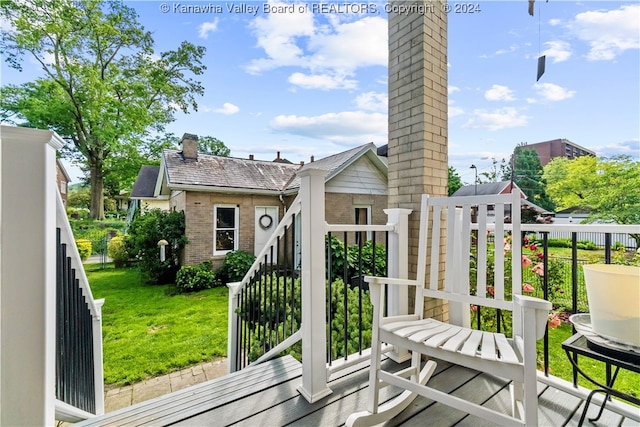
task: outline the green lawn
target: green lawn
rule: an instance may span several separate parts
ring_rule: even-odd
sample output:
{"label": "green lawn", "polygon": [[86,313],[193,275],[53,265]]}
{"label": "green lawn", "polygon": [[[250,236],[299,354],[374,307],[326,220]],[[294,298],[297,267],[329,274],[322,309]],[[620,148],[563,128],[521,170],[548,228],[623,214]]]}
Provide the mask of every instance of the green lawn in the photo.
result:
{"label": "green lawn", "polygon": [[138,269],[114,269],[110,263],[103,271],[97,264],[85,266],[89,282],[95,299],[105,298],[103,309],[104,374],[106,384],[115,385],[129,384],[150,377],[178,370],[194,364],[227,354],[227,320],[228,300],[226,287],[211,289],[191,294],[176,294],[172,286],[153,286],[143,284]]}

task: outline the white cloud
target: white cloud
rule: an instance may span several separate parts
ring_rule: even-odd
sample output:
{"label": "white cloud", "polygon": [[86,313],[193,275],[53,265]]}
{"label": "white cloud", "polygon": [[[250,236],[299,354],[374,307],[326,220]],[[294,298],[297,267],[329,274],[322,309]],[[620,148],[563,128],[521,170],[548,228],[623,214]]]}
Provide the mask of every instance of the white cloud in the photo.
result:
{"label": "white cloud", "polygon": [[590,48],[587,58],[594,61],[601,60],[612,60],[628,49],[640,49],[640,18],[640,5],[635,4],[631,5],[623,5],[619,9],[607,10],[597,10],[579,13],[572,22],[568,24],[568,28],[581,40],[588,43]]}
{"label": "white cloud", "polygon": [[340,145],[364,144],[371,141],[380,143],[387,142],[387,115],[380,113],[369,113],[358,111],[352,112],[330,113],[314,116],[281,115],[274,118],[270,124],[271,129],[277,132],[286,133],[312,138],[325,139]]}
{"label": "white cloud", "polygon": [[293,85],[298,86],[304,89],[319,89],[323,90],[340,89],[355,89],[357,86],[357,81],[352,79],[347,78],[347,76],[343,75],[317,74],[305,74],[298,72],[291,74],[288,80]]}
{"label": "white cloud", "polygon": [[534,88],[539,96],[543,98],[546,101],[560,101],[571,98],[575,95],[575,91],[568,90],[560,86],[550,83],[534,83]]}
{"label": "white cloud", "polygon": [[[312,36],[314,32],[313,14],[309,12],[303,13],[273,13],[257,18],[249,25],[257,39],[257,46],[263,49],[267,57],[253,60],[246,68],[247,72],[254,74],[258,74],[264,71],[282,66],[302,65],[304,51],[296,45],[299,38]],[[285,6],[288,4],[278,1],[268,1],[271,6]]]}
{"label": "white cloud", "polygon": [[460,88],[456,86],[448,86],[448,93],[449,95],[453,93],[461,91],[460,90]]}
{"label": "white cloud", "polygon": [[596,153],[598,157],[612,157],[620,155],[624,155],[629,156],[635,159],[640,160],[640,139],[633,139],[617,143],[613,143],[601,146],[594,147],[593,149]]}
{"label": "white cloud", "polygon": [[562,21],[559,19],[551,19],[548,21],[549,25],[553,26],[557,26],[562,24]]}
{"label": "white cloud", "polygon": [[211,22],[206,22],[202,23],[199,27],[199,37],[204,39],[208,39],[208,34],[212,32],[216,32],[218,28],[218,24],[219,20],[220,19],[216,18]]}
{"label": "white cloud", "polygon": [[572,51],[570,49],[570,44],[566,42],[562,41],[552,41],[543,43],[547,46],[546,50],[542,52],[542,55],[545,55],[553,60],[552,63],[562,62],[568,59],[572,55]]}
{"label": "white cloud", "polygon": [[386,112],[388,108],[388,93],[367,92],[359,95],[355,98],[355,103],[360,109],[370,111]]}
{"label": "white cloud", "polygon": [[513,91],[506,86],[494,84],[491,89],[487,90],[484,95],[486,100],[493,101],[512,101],[516,99],[513,95]]}
{"label": "white cloud", "polygon": [[227,115],[232,115],[237,113],[240,111],[239,107],[231,103],[225,102],[221,108],[214,109],[213,112],[222,114]]}
{"label": "white cloud", "polygon": [[450,100],[448,104],[448,116],[449,118],[458,116],[464,114],[464,109],[460,107],[454,106],[454,101]]}
{"label": "white cloud", "polygon": [[268,70],[286,66],[300,67],[309,71],[308,73],[296,72],[290,76],[289,82],[306,89],[352,89],[357,86],[357,81],[350,79],[358,68],[373,66],[387,66],[388,59],[387,38],[387,21],[381,17],[366,17],[359,19],[353,16],[329,17],[326,24],[320,25],[315,22],[312,12],[289,14],[272,14],[256,18],[250,26],[257,39],[257,46],[263,49],[265,56],[251,61],[245,68],[250,74],[258,74]]}
{"label": "white cloud", "polygon": [[494,131],[508,128],[526,126],[530,117],[525,115],[519,114],[516,108],[510,107],[505,107],[491,112],[481,109],[473,110],[473,117],[466,122],[462,127],[466,129],[484,129]]}

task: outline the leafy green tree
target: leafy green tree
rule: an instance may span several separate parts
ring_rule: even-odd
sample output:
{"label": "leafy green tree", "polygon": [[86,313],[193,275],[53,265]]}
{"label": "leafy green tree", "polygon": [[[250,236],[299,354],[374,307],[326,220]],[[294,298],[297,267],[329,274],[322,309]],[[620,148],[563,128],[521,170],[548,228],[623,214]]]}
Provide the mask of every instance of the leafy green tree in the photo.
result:
{"label": "leafy green tree", "polygon": [[[590,156],[582,156],[571,160],[562,158],[554,159],[544,167],[544,177],[548,183],[547,189],[550,195],[561,208],[567,208],[577,206],[589,209],[591,213],[589,219],[590,223],[597,220],[612,221],[619,224],[640,224],[640,161],[635,160],[628,156],[621,156],[600,159]],[[640,235],[631,235],[640,246]]]}
{"label": "leafy green tree", "polygon": [[230,155],[230,149],[220,140],[214,137],[208,136],[200,136],[198,139],[198,149],[200,153],[222,156],[226,157]]}
{"label": "leafy green tree", "polygon": [[540,207],[549,211],[554,211],[555,207],[553,202],[546,192],[546,182],[543,176],[543,170],[539,156],[535,150],[527,149],[525,145],[519,145],[514,150],[512,164],[512,170],[507,173],[506,179],[512,179],[525,194],[528,200]]}
{"label": "leafy green tree", "polygon": [[0,15],[7,24],[2,32],[1,48],[8,65],[20,70],[22,57],[29,56],[39,64],[45,76],[21,85],[3,86],[0,101],[0,110],[4,116],[32,127],[52,129],[72,143],[69,155],[82,162],[88,171],[91,187],[91,216],[97,219],[104,218],[104,182],[109,173],[109,161],[113,156],[125,158],[152,132],[162,132],[165,125],[173,120],[176,109],[186,112],[197,107],[195,96],[203,94],[204,88],[190,76],[203,74],[205,67],[201,62],[206,49],[184,41],[177,49],[158,54],[154,53],[152,36],[139,22],[135,11],[121,2],[56,0],[3,0]]}
{"label": "leafy green tree", "polygon": [[478,183],[480,184],[498,182],[508,180],[509,172],[509,167],[505,159],[501,159],[500,163],[494,158],[492,158],[492,165],[489,171],[484,171],[478,174]]}
{"label": "leafy green tree", "polygon": [[456,191],[463,186],[462,179],[458,173],[453,167],[449,166],[448,169],[448,196],[451,196]]}

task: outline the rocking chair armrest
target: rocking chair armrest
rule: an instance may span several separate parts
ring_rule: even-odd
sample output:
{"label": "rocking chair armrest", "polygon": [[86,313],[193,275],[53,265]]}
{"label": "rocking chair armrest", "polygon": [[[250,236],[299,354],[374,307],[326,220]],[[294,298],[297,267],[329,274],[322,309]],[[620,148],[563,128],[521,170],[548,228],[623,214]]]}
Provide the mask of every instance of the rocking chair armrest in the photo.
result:
{"label": "rocking chair armrest", "polygon": [[516,304],[522,307],[531,308],[538,310],[544,310],[548,312],[552,309],[552,305],[549,301],[542,299],[534,297],[522,295],[514,295],[514,300]]}
{"label": "rocking chair armrest", "polygon": [[365,276],[364,281],[371,285],[385,285],[383,284],[406,286],[417,286],[422,285],[418,281],[409,279],[392,278],[388,277],[369,276]]}
{"label": "rocking chair armrest", "polygon": [[552,304],[548,301],[538,298],[520,295],[514,295],[514,301],[516,305],[521,307],[523,311],[527,309],[534,311],[529,311],[531,317],[523,318],[522,321],[526,323],[531,322],[535,325],[534,330],[536,340],[540,339],[544,336],[547,324],[549,312],[552,308]]}

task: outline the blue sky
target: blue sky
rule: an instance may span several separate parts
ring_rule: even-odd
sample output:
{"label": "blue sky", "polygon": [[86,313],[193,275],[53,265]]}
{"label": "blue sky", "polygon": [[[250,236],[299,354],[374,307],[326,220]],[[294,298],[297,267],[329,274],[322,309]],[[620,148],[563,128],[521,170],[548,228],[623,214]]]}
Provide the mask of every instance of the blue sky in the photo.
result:
{"label": "blue sky", "polygon": [[[274,8],[292,3],[256,1],[164,1],[125,2],[139,13],[141,23],[153,34],[157,52],[177,48],[183,39],[206,47],[206,72],[200,78],[206,90],[196,113],[178,114],[168,130],[179,136],[185,133],[214,136],[225,142],[233,156],[272,160],[278,151],[291,162],[308,161],[313,154],[317,159],[370,141],[379,146],[387,143],[387,2],[325,2],[325,13],[312,13],[321,3],[306,2],[306,12],[274,13]],[[533,18],[527,14],[527,1],[473,1],[473,12],[448,14],[449,162],[468,184],[473,182],[475,172],[468,167],[476,163],[479,173],[490,170],[491,158],[507,158],[517,143],[566,138],[605,157],[624,153],[640,159],[640,6],[639,2],[537,0]],[[25,59],[22,76],[2,63],[2,83],[16,83],[31,79],[37,70],[33,63]],[[547,57],[545,74],[536,82],[537,57],[543,54]],[[78,176],[77,168],[67,165],[73,176]],[[301,10],[301,3],[296,3],[293,10]]]}

